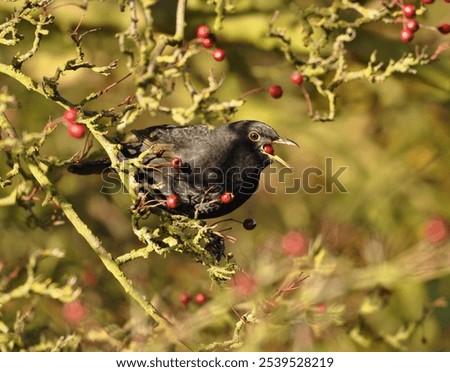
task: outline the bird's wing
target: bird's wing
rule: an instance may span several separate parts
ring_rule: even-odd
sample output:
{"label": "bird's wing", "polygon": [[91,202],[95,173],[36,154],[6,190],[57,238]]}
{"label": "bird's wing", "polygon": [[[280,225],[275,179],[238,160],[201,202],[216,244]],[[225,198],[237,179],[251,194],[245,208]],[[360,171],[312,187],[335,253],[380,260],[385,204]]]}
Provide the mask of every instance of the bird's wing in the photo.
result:
{"label": "bird's wing", "polygon": [[158,126],[154,126],[138,130],[133,130],[132,132],[142,143],[148,147],[155,143],[166,144],[173,144],[177,147],[181,148],[186,147],[192,147],[192,143],[199,139],[207,137],[209,133],[208,127],[203,125],[187,126],[184,127],[175,125],[160,125]]}

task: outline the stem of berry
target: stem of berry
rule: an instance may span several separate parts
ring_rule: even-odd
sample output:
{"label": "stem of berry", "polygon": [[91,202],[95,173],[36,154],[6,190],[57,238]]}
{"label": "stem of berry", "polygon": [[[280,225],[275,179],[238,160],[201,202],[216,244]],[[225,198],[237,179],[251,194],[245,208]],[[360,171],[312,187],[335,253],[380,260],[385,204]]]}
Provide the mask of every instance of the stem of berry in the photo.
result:
{"label": "stem of berry", "polygon": [[264,88],[260,87],[256,88],[255,88],[241,94],[238,99],[241,100],[250,95],[258,93],[264,90]]}

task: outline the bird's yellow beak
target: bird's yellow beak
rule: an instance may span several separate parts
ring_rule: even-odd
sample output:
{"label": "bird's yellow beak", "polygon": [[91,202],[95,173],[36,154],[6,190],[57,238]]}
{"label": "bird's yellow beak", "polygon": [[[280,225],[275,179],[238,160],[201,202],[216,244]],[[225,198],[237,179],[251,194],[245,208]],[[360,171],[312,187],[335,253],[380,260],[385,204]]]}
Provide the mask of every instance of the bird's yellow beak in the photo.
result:
{"label": "bird's yellow beak", "polygon": [[299,146],[295,141],[282,137],[281,137],[278,139],[273,141],[273,143],[280,144],[289,145],[299,147]]}
{"label": "bird's yellow beak", "polygon": [[[270,159],[279,163],[285,167],[293,171],[293,167],[291,166],[274,152],[273,148],[270,143],[270,151],[266,151],[266,147],[264,146],[263,146],[262,150]],[[286,138],[282,137],[281,137],[276,140],[272,141],[272,143],[289,145],[299,147],[299,146],[296,142]]]}

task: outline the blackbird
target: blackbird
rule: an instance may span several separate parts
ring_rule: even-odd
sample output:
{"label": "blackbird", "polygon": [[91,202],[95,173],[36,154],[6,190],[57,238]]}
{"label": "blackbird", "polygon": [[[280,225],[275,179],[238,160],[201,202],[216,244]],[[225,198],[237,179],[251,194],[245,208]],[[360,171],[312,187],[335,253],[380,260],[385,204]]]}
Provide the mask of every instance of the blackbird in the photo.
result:
{"label": "blackbird", "polygon": [[[244,120],[211,129],[204,125],[185,126],[167,125],[154,126],[132,132],[137,137],[137,141],[118,144],[119,151],[118,156],[125,167],[127,161],[135,165],[131,172],[138,186],[138,192],[148,206],[163,209],[170,213],[201,219],[219,217],[231,212],[243,204],[258,188],[260,175],[263,169],[275,160],[288,167],[282,159],[275,155],[273,144],[297,145],[294,141],[281,137],[271,126],[258,121]],[[100,173],[113,170],[109,158],[70,165],[69,171],[78,174]]]}

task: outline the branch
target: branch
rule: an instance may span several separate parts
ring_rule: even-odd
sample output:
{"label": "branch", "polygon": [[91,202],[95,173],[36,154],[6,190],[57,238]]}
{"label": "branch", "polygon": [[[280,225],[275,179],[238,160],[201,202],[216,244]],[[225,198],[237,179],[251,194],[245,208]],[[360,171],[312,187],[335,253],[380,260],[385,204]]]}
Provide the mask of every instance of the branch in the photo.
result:
{"label": "branch", "polygon": [[186,348],[190,350],[192,349],[180,340],[179,340],[171,323],[156,309],[154,305],[150,302],[136,289],[131,280],[126,277],[112,257],[110,253],[106,250],[100,240],[81,219],[75,211],[70,203],[61,195],[57,191],[54,186],[40,167],[40,163],[36,156],[27,159],[27,164],[32,174],[47,194],[47,199],[51,198],[56,203],[60,206],[65,215],[75,228],[80,235],[87,241],[90,246],[99,257],[104,265],[112,274],[124,289],[144,310],[166,333],[170,340],[184,349]]}

